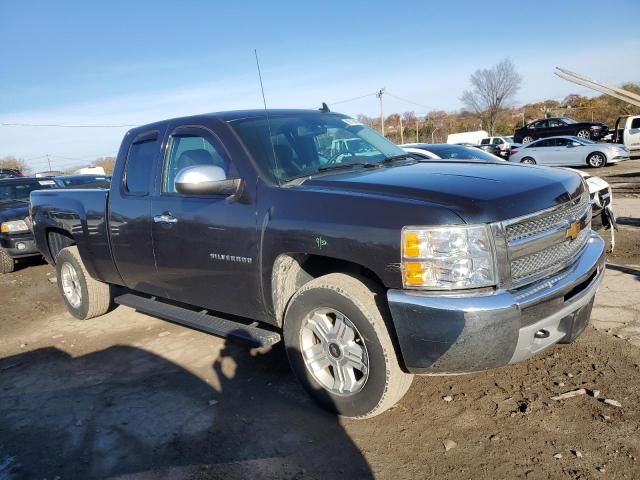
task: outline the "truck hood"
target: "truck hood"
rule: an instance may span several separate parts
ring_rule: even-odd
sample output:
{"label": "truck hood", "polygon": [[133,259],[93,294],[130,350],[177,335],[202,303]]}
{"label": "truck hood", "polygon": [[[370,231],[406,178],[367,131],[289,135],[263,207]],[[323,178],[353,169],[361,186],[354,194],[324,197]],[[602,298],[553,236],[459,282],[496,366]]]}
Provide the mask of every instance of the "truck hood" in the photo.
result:
{"label": "truck hood", "polygon": [[[567,201],[583,192],[584,187],[580,175],[572,171],[535,166],[512,164],[505,162],[485,163],[445,160],[434,160],[408,165],[398,165],[385,168],[350,171],[315,177],[304,182],[303,187],[316,190],[333,190],[348,191],[360,195],[386,196],[395,199],[404,198],[445,207],[456,213],[465,223],[483,223],[506,220],[539,211]],[[384,213],[393,215],[393,211]]]}
{"label": "truck hood", "polygon": [[0,222],[10,221],[15,220],[22,220],[28,216],[28,203],[18,201],[4,202],[0,201]]}

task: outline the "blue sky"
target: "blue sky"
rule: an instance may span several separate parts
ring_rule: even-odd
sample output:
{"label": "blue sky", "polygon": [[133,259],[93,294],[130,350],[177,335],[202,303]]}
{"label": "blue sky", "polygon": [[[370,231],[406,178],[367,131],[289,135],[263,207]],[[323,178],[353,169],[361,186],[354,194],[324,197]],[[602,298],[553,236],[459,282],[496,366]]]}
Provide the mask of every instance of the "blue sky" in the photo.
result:
{"label": "blue sky", "polygon": [[[386,86],[389,92],[419,104],[414,105],[387,96],[384,111],[425,113],[430,109],[458,110],[461,106],[459,99],[473,70],[488,66],[508,56],[525,79],[516,100],[520,103],[548,98],[560,99],[570,93],[591,93],[554,76],[552,68],[559,65],[611,84],[640,80],[640,33],[628,19],[640,17],[640,1],[620,0],[612,7],[599,1],[476,2],[472,1],[427,2],[423,1],[246,1],[226,2],[204,1],[58,1],[0,0],[0,123],[89,124],[111,125],[140,124],[168,117],[211,111],[262,106],[252,49],[258,48],[269,107],[312,107],[364,95]],[[36,170],[44,167],[44,154],[50,154],[55,168],[83,163],[116,152],[125,127],[72,129],[0,126],[0,157],[11,154],[24,158]],[[337,105],[333,109],[352,114],[377,114],[376,98],[371,96]]]}

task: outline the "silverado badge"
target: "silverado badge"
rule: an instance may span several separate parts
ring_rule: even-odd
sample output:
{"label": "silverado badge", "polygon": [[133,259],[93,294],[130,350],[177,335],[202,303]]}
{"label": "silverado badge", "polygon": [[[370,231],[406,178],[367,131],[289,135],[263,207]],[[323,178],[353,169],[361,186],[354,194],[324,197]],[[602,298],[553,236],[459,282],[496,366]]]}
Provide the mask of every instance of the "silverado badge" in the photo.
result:
{"label": "silverado badge", "polygon": [[576,221],[572,223],[568,226],[570,227],[566,229],[565,233],[565,237],[571,240],[571,241],[575,240],[578,236],[581,230],[581,225],[580,221]]}

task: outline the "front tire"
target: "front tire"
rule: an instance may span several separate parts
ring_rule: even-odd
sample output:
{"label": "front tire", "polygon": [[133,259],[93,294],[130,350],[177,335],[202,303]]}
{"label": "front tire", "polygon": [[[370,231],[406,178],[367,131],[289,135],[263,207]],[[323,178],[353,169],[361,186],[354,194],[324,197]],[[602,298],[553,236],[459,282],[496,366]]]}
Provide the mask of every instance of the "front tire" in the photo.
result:
{"label": "front tire", "polygon": [[15,261],[4,249],[0,248],[0,273],[5,274],[13,272],[15,269]]}
{"label": "front tire", "polygon": [[534,139],[533,137],[528,135],[528,136],[523,137],[522,142],[523,146],[524,145],[528,144],[534,141]]}
{"label": "front tire", "polygon": [[284,337],[288,358],[295,375],[314,399],[324,407],[343,416],[355,418],[370,418],[383,412],[398,402],[410,387],[413,376],[401,370],[388,327],[388,316],[384,291],[368,279],[339,273],[333,273],[313,280],[302,287],[293,297],[286,311],[284,327]]}
{"label": "front tire", "polygon": [[587,158],[587,165],[594,168],[600,168],[606,165],[606,157],[603,153],[599,152],[592,152]]}
{"label": "front tire", "polygon": [[590,140],[591,138],[591,132],[588,130],[586,129],[582,129],[578,131],[576,135],[577,136],[581,138]]}
{"label": "front tire", "polygon": [[76,246],[72,246],[61,249],[56,258],[56,268],[58,289],[69,311],[74,317],[83,320],[102,315],[109,310],[112,298],[110,285],[93,279],[86,270]]}
{"label": "front tire", "polygon": [[535,165],[536,163],[536,162],[533,158],[529,157],[526,157],[522,159],[520,163],[532,165]]}

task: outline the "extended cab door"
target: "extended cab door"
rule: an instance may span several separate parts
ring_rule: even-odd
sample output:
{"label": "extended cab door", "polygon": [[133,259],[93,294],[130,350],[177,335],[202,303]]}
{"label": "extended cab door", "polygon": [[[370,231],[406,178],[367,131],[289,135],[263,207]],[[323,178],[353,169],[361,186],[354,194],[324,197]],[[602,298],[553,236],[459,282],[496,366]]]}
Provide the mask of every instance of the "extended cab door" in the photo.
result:
{"label": "extended cab door", "polygon": [[156,271],[152,245],[151,216],[152,199],[150,194],[160,155],[162,132],[155,130],[140,133],[129,142],[124,142],[120,153],[109,197],[108,221],[113,257],[118,270],[126,286],[132,289],[164,297],[164,293],[156,281]]}
{"label": "extended cab door", "polygon": [[235,161],[221,140],[220,130],[198,126],[178,126],[171,131],[165,151],[162,171],[152,205],[154,251],[160,284],[170,299],[213,310],[245,316],[254,317],[261,309],[258,291],[256,213],[255,197],[246,185],[243,196],[232,200],[222,195],[203,195],[181,194],[176,191],[175,180],[178,173],[184,168],[197,165],[215,165],[223,168],[228,178],[242,178]]}

